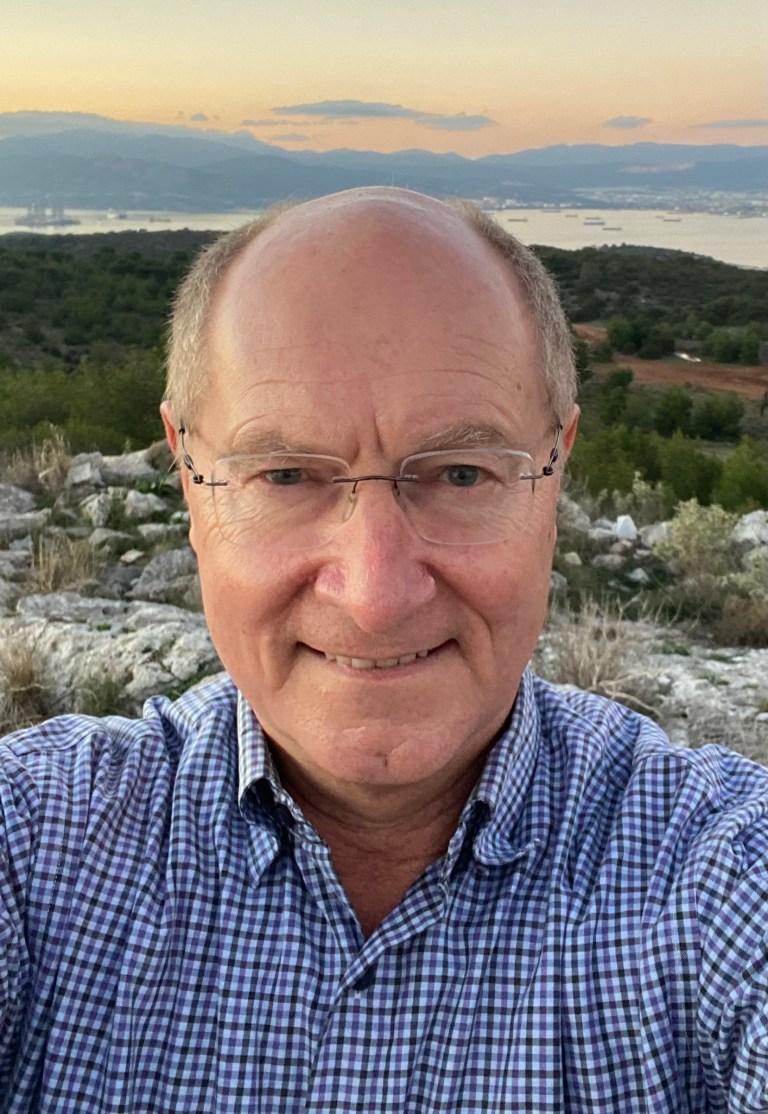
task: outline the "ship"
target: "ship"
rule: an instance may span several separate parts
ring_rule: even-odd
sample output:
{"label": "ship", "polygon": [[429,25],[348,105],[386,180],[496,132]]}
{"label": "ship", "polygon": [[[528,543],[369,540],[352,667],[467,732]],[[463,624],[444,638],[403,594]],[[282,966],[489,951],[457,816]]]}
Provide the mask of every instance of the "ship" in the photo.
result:
{"label": "ship", "polygon": [[44,227],[62,227],[81,224],[78,218],[68,216],[61,205],[54,205],[49,208],[40,204],[31,204],[24,215],[16,218],[14,222],[16,226],[37,228]]}

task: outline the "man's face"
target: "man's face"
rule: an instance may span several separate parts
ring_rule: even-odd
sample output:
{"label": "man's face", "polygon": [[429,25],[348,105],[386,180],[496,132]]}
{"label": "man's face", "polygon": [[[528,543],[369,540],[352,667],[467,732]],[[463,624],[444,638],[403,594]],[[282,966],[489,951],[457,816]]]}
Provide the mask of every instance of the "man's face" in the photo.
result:
{"label": "man's face", "polygon": [[[482,545],[437,545],[418,538],[387,483],[360,484],[354,511],[331,541],[313,550],[286,552],[225,541],[216,525],[210,488],[188,486],[192,543],[198,556],[206,618],[220,658],[276,746],[310,776],[331,784],[405,785],[454,776],[478,758],[504,722],[543,623],[554,539],[557,479],[538,482],[522,532],[512,540]],[[204,474],[216,458],[243,450],[262,433],[274,430],[304,451],[344,458],[355,474],[394,474],[400,461],[446,427],[494,426],[502,446],[530,451],[538,468],[547,461],[554,437],[527,318],[497,257],[449,212],[446,216],[433,202],[398,207],[359,203],[350,212],[317,203],[295,211],[261,235],[231,269],[217,298],[210,336],[210,379],[186,446]],[[426,652],[427,656],[387,668],[359,669],[333,660],[338,656],[379,661]]]}

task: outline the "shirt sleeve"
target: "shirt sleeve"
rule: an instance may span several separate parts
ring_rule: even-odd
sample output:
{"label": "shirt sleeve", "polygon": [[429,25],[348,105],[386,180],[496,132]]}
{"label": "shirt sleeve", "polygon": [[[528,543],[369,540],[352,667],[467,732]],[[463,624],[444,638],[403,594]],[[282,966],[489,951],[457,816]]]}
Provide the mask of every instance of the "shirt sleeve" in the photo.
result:
{"label": "shirt sleeve", "polygon": [[36,837],[36,793],[30,779],[17,767],[13,758],[6,754],[0,768],[0,1097],[6,1093],[8,1080],[13,1068],[20,1024],[23,1019],[30,964],[25,928],[30,871]]}
{"label": "shirt sleeve", "polygon": [[[708,1092],[719,1104],[712,1107],[733,1114],[753,1114],[757,1111],[768,1111],[768,854],[763,850],[756,858],[740,839],[711,857],[708,870],[700,875],[698,894],[701,958],[699,996],[699,1038]],[[734,879],[725,894],[717,893],[723,878]]]}

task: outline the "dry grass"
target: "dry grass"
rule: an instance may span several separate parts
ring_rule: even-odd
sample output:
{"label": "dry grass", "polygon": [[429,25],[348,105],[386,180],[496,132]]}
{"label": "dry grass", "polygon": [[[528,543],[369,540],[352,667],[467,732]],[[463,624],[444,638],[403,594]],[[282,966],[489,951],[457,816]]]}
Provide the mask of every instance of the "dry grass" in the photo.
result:
{"label": "dry grass", "polygon": [[104,559],[85,539],[73,540],[63,535],[51,537],[39,537],[25,585],[25,592],[29,594],[81,589],[87,584],[97,579],[103,567]]}
{"label": "dry grass", "polygon": [[17,631],[9,636],[0,647],[0,734],[37,723],[52,713],[50,686],[47,681],[45,667],[34,638],[27,631]]}
{"label": "dry grass", "polygon": [[579,611],[564,609],[554,617],[549,629],[547,660],[542,670],[553,682],[573,685],[583,690],[595,693],[620,702],[642,713],[655,716],[657,712],[655,674],[637,663],[638,647],[636,627],[624,618],[616,604],[586,600]]}
{"label": "dry grass", "polygon": [[713,633],[716,641],[722,645],[764,647],[768,646],[768,597],[756,595],[750,599],[740,596],[730,595],[725,598],[720,616],[715,624]]}
{"label": "dry grass", "polygon": [[[14,484],[39,494],[43,489],[55,498],[63,490],[71,459],[70,449],[62,433],[57,430],[53,430],[50,437],[46,438],[39,446],[35,445],[30,450],[20,450],[4,456],[0,460],[0,482]],[[40,476],[45,472],[45,482],[41,483]]]}

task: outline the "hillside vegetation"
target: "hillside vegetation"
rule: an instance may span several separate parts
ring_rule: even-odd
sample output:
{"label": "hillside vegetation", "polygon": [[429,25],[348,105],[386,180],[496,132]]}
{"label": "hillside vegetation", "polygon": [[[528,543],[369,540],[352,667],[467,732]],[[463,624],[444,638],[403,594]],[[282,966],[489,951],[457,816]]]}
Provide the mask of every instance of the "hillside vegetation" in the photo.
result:
{"label": "hillside vegetation", "polygon": [[[598,321],[606,326],[605,339],[596,345],[575,342],[581,379],[582,431],[572,461],[573,477],[594,498],[629,493],[638,480],[649,485],[661,507],[670,510],[677,500],[695,498],[703,505],[716,502],[737,513],[768,506],[768,400],[745,400],[734,394],[694,391],[686,386],[686,367],[681,363],[680,382],[661,390],[640,387],[620,360],[624,354],[651,360],[669,353],[680,336],[723,361],[756,362],[761,344],[768,339],[768,275],[677,252],[629,248],[568,251],[546,247],[536,249],[557,280],[572,321]],[[55,430],[61,431],[73,451],[117,452],[146,445],[162,436],[157,410],[163,387],[163,342],[172,294],[196,251],[213,237],[214,233],[125,232],[84,236],[9,235],[0,242],[0,449],[10,453],[41,442]]]}

